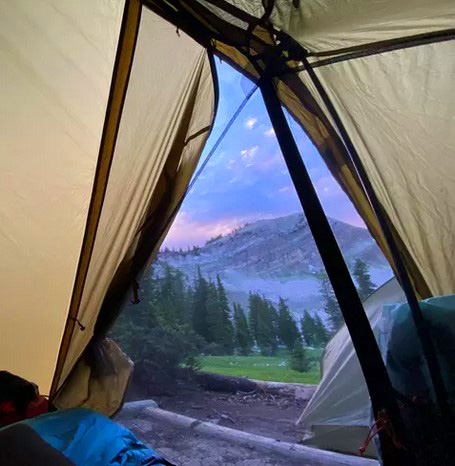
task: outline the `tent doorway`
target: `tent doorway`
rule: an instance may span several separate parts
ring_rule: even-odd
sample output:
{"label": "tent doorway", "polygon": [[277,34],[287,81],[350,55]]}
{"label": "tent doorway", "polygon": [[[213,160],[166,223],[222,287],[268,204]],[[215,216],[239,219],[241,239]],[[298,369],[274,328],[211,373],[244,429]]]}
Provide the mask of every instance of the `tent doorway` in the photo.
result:
{"label": "tent doorway", "polygon": [[[344,322],[304,215],[299,212],[300,206],[260,93],[253,93],[253,84],[224,62],[217,61],[219,85],[219,106],[213,130],[200,163],[204,170],[196,170],[197,175],[151,269],[145,274],[138,291],[139,304],[128,303],[114,326],[112,336],[137,364],[127,397],[128,401],[151,399],[158,403],[161,409],[218,425],[285,442],[298,444],[305,435],[304,425],[294,425],[320,382],[320,360],[326,344]],[[308,138],[287,115],[331,223],[354,278],[367,294],[392,275],[390,268],[349,201],[333,178]],[[221,141],[227,123],[233,124]],[[365,271],[356,271],[356,264]]]}

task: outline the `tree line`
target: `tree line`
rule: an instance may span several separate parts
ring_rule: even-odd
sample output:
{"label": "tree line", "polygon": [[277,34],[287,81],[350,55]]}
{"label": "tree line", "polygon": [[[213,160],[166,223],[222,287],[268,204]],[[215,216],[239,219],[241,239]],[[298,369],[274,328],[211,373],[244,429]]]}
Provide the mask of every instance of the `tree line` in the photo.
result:
{"label": "tree line", "polygon": [[[192,282],[179,270],[166,265],[161,276],[147,274],[142,281],[140,291],[141,303],[137,305],[128,304],[115,325],[112,335],[135,361],[142,358],[155,359],[157,364],[164,360],[168,364],[180,364],[195,365],[198,353],[217,355],[238,353],[246,356],[257,349],[264,355],[274,355],[280,346],[285,346],[290,352],[295,349],[296,344],[322,348],[343,323],[341,312],[326,274],[320,273],[320,290],[322,305],[327,316],[325,324],[318,314],[305,311],[300,321],[296,321],[285,300],[280,296],[277,305],[257,292],[250,292],[246,310],[238,302],[230,306],[223,282],[218,275],[213,279],[204,277],[199,268]],[[362,299],[375,290],[366,264],[359,260],[354,265],[353,271]]]}

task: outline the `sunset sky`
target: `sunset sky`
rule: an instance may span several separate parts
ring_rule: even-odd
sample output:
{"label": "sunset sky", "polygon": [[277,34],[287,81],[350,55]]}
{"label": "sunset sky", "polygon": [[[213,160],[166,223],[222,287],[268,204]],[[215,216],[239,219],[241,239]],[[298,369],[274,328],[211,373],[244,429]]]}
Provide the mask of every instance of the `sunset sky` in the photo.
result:
{"label": "sunset sky", "polygon": [[[169,247],[184,248],[189,245],[200,245],[213,236],[229,233],[233,229],[258,219],[278,217],[301,211],[299,202],[284,162],[259,90],[258,89],[238,117],[185,200],[164,244]],[[357,226],[365,226],[346,196],[330,174],[315,148],[292,118],[287,117],[303,158],[312,178],[327,215]],[[201,158],[201,163],[253,84],[228,65],[217,59],[220,99],[214,128]]]}

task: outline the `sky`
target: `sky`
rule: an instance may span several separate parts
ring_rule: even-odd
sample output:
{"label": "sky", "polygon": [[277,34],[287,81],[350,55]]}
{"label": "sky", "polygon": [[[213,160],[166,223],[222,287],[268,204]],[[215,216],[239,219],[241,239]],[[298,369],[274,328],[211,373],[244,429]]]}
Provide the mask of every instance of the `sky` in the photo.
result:
{"label": "sky", "polygon": [[[279,217],[302,211],[299,201],[283,159],[259,90],[257,90],[243,109],[204,169],[184,201],[163,245],[172,248],[177,248],[203,244],[212,237],[230,233],[233,229],[260,219]],[[327,215],[353,225],[365,227],[350,201],[331,175],[314,146],[299,126],[287,115],[289,123],[308,171]],[[253,85],[250,81],[224,62],[217,60],[219,85],[219,104],[214,125],[201,158],[200,164],[204,161],[214,143]]]}

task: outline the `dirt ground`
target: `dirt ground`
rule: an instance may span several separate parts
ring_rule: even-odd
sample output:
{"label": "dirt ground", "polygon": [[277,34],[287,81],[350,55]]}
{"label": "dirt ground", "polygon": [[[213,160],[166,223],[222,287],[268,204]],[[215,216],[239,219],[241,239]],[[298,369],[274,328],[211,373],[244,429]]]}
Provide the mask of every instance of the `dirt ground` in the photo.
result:
{"label": "dirt ground", "polygon": [[276,395],[265,393],[260,390],[252,393],[239,393],[233,394],[220,392],[208,391],[200,387],[196,382],[189,380],[175,380],[172,390],[154,391],[158,394],[151,396],[147,396],[142,388],[132,387],[128,396],[128,401],[150,398],[156,402],[161,409],[181,414],[203,421],[207,421],[227,427],[292,443],[298,443],[302,437],[302,428],[295,426],[295,422],[308,402],[308,398],[297,398],[292,395]]}
{"label": "dirt ground", "polygon": [[213,422],[220,425],[284,441],[296,443],[302,438],[302,431],[295,426],[295,422],[305,406],[303,402],[290,399],[280,399],[272,395],[256,393],[251,395],[217,393],[200,390],[185,390],[173,397],[162,397],[156,400],[160,408],[200,420]]}
{"label": "dirt ground", "polygon": [[292,461],[281,456],[270,454],[265,454],[254,447],[243,447],[226,441],[204,437],[191,430],[179,428],[155,422],[145,413],[135,417],[120,415],[116,420],[131,430],[144,442],[159,453],[169,461],[178,466],[302,466],[301,462]]}

